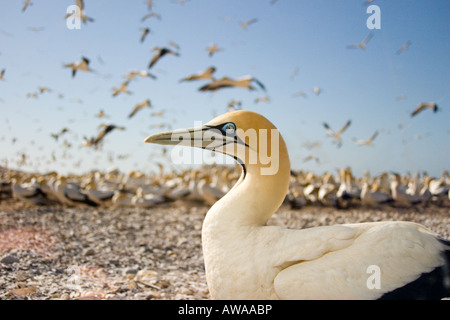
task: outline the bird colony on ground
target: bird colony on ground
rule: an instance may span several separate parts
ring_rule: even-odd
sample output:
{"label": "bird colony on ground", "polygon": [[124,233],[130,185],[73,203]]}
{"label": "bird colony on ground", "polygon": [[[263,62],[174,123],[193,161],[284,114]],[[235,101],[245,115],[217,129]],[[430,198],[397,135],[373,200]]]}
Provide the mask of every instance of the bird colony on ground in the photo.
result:
{"label": "bird colony on ground", "polygon": [[[56,204],[70,206],[85,205],[90,206],[135,207],[149,208],[166,205],[178,201],[185,201],[205,205],[212,205],[229,191],[240,177],[241,169],[237,166],[203,166],[197,169],[181,170],[165,170],[163,165],[159,163],[160,173],[145,174],[139,171],[121,172],[116,169],[104,172],[95,171],[82,175],[62,175],[52,171],[46,174],[31,173],[0,168],[0,201],[8,199],[41,205]],[[353,207],[380,208],[385,206],[409,208],[414,207],[422,208],[427,206],[450,207],[450,174],[445,170],[440,177],[431,177],[427,173],[402,176],[401,174],[385,172],[373,177],[368,172],[362,177],[354,177],[350,168],[344,168],[333,174],[329,172],[319,176],[311,172],[291,170],[290,186],[284,202],[295,210],[307,206],[323,206],[344,209]]]}

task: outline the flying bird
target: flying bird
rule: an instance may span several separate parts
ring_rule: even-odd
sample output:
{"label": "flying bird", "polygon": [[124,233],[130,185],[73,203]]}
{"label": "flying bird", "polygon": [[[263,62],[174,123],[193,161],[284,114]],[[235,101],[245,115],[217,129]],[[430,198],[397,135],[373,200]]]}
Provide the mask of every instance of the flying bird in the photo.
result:
{"label": "flying bird", "polygon": [[366,140],[362,140],[354,138],[353,141],[357,144],[361,146],[371,146],[373,141],[378,135],[378,131],[376,131],[370,138]]}
{"label": "flying bird", "polygon": [[299,91],[295,93],[294,92],[293,97],[298,97],[300,96],[304,98],[307,98],[307,94],[306,93],[302,91]]}
{"label": "flying bird", "polygon": [[320,96],[321,90],[322,92],[321,88],[317,87],[314,87],[313,90],[314,94],[318,96],[319,94]]}
{"label": "flying bird", "polygon": [[250,25],[257,22],[259,20],[255,19],[251,19],[245,22],[241,22],[240,25],[245,31],[248,27]]}
{"label": "flying bird", "polygon": [[84,139],[85,145],[89,147],[93,146],[94,147],[98,147],[98,146],[102,141],[107,134],[116,129],[119,130],[125,130],[125,127],[118,126],[113,124],[102,124],[98,127],[102,129],[101,130],[98,134],[96,138],[92,137],[88,140],[85,136]]}
{"label": "flying bird", "polygon": [[40,86],[39,88],[38,86],[38,89],[41,95],[42,94],[46,92],[51,92],[53,91],[49,88],[44,86]]}
{"label": "flying bird", "polygon": [[85,15],[84,5],[84,1],[82,0],[76,0],[76,4],[79,10],[79,15],[76,15],[77,12],[69,13],[65,15],[65,18],[73,17],[75,19],[79,19],[85,23],[88,21],[90,22],[94,22],[94,19],[89,17]]}
{"label": "flying bird", "polygon": [[270,98],[267,94],[266,96],[260,97],[255,98],[254,102],[256,103],[263,102],[269,103],[270,102]]}
{"label": "flying bird", "polygon": [[0,72],[0,80],[4,80],[5,69],[2,69]]}
{"label": "flying bird", "polygon": [[142,32],[140,40],[142,44],[142,41],[143,43],[147,35],[151,32],[149,28],[141,28]]}
{"label": "flying bird", "polygon": [[149,99],[146,99],[146,100],[140,103],[136,104],[136,105],[131,112],[128,117],[129,118],[133,117],[138,111],[145,107],[151,107],[151,103]]}
{"label": "flying bird", "polygon": [[167,48],[160,48],[156,47],[152,50],[157,51],[152,58],[149,64],[148,69],[152,68],[158,60],[167,54],[171,54],[177,56],[179,56],[179,53],[177,53]]}
{"label": "flying bird", "polygon": [[146,20],[148,18],[153,17],[159,19],[157,20],[161,20],[161,16],[158,13],[152,12],[150,13],[149,13],[143,16],[143,18],[141,20],[142,22]]}
{"label": "flying bird", "polygon": [[190,75],[180,80],[180,82],[187,81],[191,81],[204,79],[209,80],[214,80],[213,75],[213,74],[216,70],[216,68],[212,66],[203,71],[195,74]]}
{"label": "flying bird", "polygon": [[208,51],[208,54],[211,58],[213,55],[213,54],[219,51],[220,51],[224,50],[220,48],[214,43],[205,49]]}
{"label": "flying bird", "polygon": [[68,132],[69,132],[69,129],[68,129],[64,127],[65,128],[61,129],[58,133],[53,133],[52,132],[51,137],[55,139],[55,141],[58,141],[59,137]]}
{"label": "flying bird", "polygon": [[38,32],[43,31],[45,28],[46,27],[29,27],[27,28],[29,31]]}
{"label": "flying bird", "polygon": [[101,109],[95,116],[95,117],[100,118],[108,118],[108,117],[105,113],[103,109]]}
{"label": "flying bird", "polygon": [[367,44],[373,36],[373,35],[371,32],[361,43],[357,44],[355,44],[347,46],[347,48],[352,49],[358,49],[365,50],[365,48]]}
{"label": "flying bird", "polygon": [[134,71],[131,71],[126,75],[123,77],[129,80],[132,80],[136,78],[136,76],[144,77],[148,77],[154,79],[156,79],[156,76],[150,73],[146,70],[142,70],[138,71],[132,70]]}
{"label": "flying bird", "polygon": [[239,100],[238,100],[232,99],[227,105],[227,112],[243,109],[241,108],[242,102]]}
{"label": "flying bird", "polygon": [[317,156],[311,155],[308,156],[303,159],[303,162],[307,162],[313,160],[318,164],[320,163],[320,159]]}
{"label": "flying bird", "polygon": [[350,125],[351,124],[351,120],[348,120],[346,124],[339,130],[336,132],[333,131],[328,124],[324,122],[323,125],[325,128],[327,132],[327,135],[335,139],[334,143],[336,143],[338,147],[341,147],[342,143],[341,135]]}
{"label": "flying bird", "polygon": [[[226,113],[217,117],[200,127],[158,133],[147,137],[144,142],[165,145],[181,145],[211,150],[232,156],[242,166],[241,175],[235,185],[210,208],[203,221],[201,240],[208,288],[212,299],[263,300],[278,299],[440,299],[450,296],[450,241],[444,239],[423,225],[406,221],[388,221],[331,225],[300,229],[290,229],[280,226],[268,225],[268,221],[283,203],[290,185],[291,174],[288,150],[281,134],[261,144],[262,139],[248,139],[247,133],[251,128],[257,135],[261,132],[278,132],[277,128],[266,118],[252,111],[240,110]],[[272,168],[264,159],[269,155],[276,156],[276,168]],[[373,280],[378,275],[381,282],[380,286]],[[248,155],[254,153],[254,157]]]}
{"label": "flying bird", "polygon": [[76,73],[78,70],[81,71],[92,72],[93,70],[89,68],[89,64],[90,60],[85,57],[82,57],[82,61],[78,62],[74,62],[69,64],[65,64],[64,67],[67,68],[71,68],[72,70],[72,77],[75,77]]}
{"label": "flying bird", "polygon": [[159,110],[161,111],[151,113],[151,116],[156,117],[161,117],[163,116],[165,111],[163,110]]}
{"label": "flying bird", "polygon": [[116,97],[118,94],[123,93],[131,94],[127,87],[129,83],[129,81],[124,81],[119,88],[113,88],[113,91],[112,96],[115,97]]}
{"label": "flying bird", "polygon": [[180,46],[176,43],[173,41],[169,41],[168,44],[170,46],[177,50],[180,50]]}
{"label": "flying bird", "polygon": [[422,103],[411,113],[411,117],[413,117],[422,111],[426,109],[432,109],[435,114],[439,109],[436,103],[432,102],[429,103]]}
{"label": "flying bird", "polygon": [[33,4],[30,0],[26,0],[24,3],[24,5],[22,9],[22,12],[26,12],[25,11],[29,6]]}
{"label": "flying bird", "polygon": [[398,54],[399,54],[406,50],[411,44],[411,43],[412,42],[408,41],[400,47],[396,52]]}
{"label": "flying bird", "polygon": [[233,79],[226,77],[220,78],[222,79],[215,80],[199,88],[200,91],[215,91],[222,88],[235,87],[245,88],[251,90],[256,90],[252,85],[251,87],[251,82],[255,82],[257,84],[265,91],[265,87],[260,81],[255,78],[251,76],[245,76],[237,79]]}
{"label": "flying bird", "polygon": [[292,80],[298,75],[299,69],[297,66],[292,72],[290,76],[291,81]]}
{"label": "flying bird", "polygon": [[153,6],[153,0],[148,0],[147,2],[147,6],[148,10],[151,10]]}

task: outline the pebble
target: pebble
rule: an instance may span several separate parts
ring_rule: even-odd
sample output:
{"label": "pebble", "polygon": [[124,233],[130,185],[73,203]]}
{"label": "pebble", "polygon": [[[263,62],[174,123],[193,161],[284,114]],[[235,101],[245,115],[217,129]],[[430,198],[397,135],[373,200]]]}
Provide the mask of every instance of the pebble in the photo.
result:
{"label": "pebble", "polygon": [[4,264],[9,265],[16,263],[18,263],[20,260],[16,257],[12,255],[7,255],[7,256],[1,259],[0,262]]}
{"label": "pebble", "polygon": [[[73,299],[131,299],[136,300],[163,299],[202,300],[210,298],[206,282],[201,245],[201,226],[209,206],[185,207],[181,205],[147,209],[137,208],[94,208],[83,207],[69,208],[49,205],[44,212],[36,207],[8,207],[3,201],[0,207],[0,231],[21,226],[32,226],[51,234],[55,241],[50,255],[40,252],[17,250],[0,252],[0,262],[8,272],[0,272],[0,299],[68,300]],[[450,238],[450,216],[447,208],[430,207],[420,211],[413,209],[364,210],[360,209],[342,210],[326,207],[316,207],[310,206],[295,211],[283,206],[267,223],[295,229],[340,223],[354,223],[384,220],[400,220],[413,221],[423,224],[446,239]]]}

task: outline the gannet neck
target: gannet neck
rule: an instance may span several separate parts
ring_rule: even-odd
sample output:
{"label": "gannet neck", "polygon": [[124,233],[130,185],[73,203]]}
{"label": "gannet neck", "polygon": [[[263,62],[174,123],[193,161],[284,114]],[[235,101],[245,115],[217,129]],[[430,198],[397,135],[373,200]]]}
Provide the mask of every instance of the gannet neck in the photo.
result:
{"label": "gannet neck", "polygon": [[285,198],[288,187],[289,179],[289,164],[280,169],[276,175],[260,175],[259,168],[255,168],[251,166],[245,167],[246,173],[243,172],[243,176],[242,180],[210,209],[207,215],[214,215],[219,214],[222,218],[226,218],[229,223],[244,225],[253,225],[258,226],[265,225],[267,221],[280,206]]}
{"label": "gannet neck", "polygon": [[[288,189],[290,177],[290,162],[286,145],[277,128],[265,118],[257,114],[251,113],[253,123],[245,123],[246,128],[256,129],[257,139],[252,140],[251,135],[247,132],[249,139],[239,136],[248,145],[243,155],[239,149],[233,155],[242,166],[243,171],[240,179],[232,189],[209,210],[208,215],[220,215],[220,220],[224,219],[230,223],[248,225],[264,225],[271,216],[280,206],[284,200]],[[243,112],[236,112],[236,114],[242,116]],[[243,114],[250,114],[246,110]]]}

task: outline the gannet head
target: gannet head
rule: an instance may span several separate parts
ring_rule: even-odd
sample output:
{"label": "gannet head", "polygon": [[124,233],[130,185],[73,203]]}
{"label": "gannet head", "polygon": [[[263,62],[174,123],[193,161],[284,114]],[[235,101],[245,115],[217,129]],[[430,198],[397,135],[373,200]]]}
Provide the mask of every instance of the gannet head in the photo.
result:
{"label": "gannet head", "polygon": [[195,127],[190,129],[182,129],[155,134],[146,138],[144,142],[167,145],[176,145],[196,147],[222,153],[233,157],[246,168],[252,167],[256,167],[261,170],[260,174],[277,174],[280,163],[280,158],[284,161],[283,165],[289,167],[289,160],[285,143],[278,130],[272,123],[263,116],[257,113],[245,110],[239,110],[226,113],[215,118],[204,125]]}

